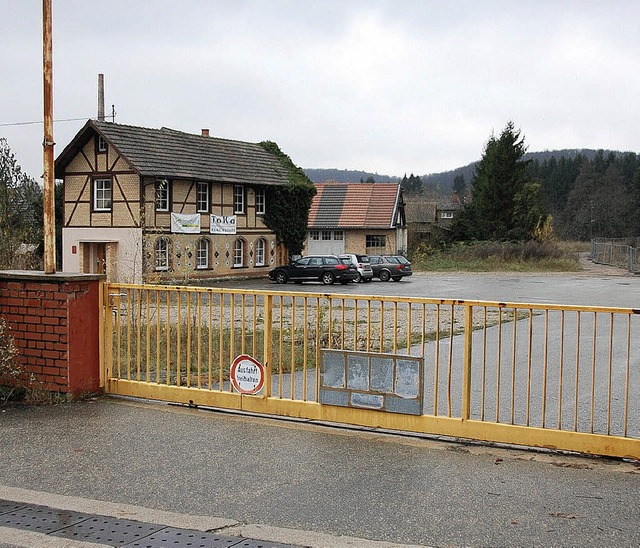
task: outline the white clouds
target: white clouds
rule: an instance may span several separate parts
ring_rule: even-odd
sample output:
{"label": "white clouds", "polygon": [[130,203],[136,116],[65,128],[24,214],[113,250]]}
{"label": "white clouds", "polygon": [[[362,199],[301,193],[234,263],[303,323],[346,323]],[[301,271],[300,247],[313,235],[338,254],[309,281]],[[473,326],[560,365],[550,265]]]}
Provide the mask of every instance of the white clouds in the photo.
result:
{"label": "white clouds", "polygon": [[[315,2],[308,0],[191,0],[187,2],[156,0],[95,2],[57,0],[54,4],[55,117],[93,116],[96,110],[96,73],[105,72],[107,109],[114,102],[119,122],[158,127],[164,125],[195,132],[209,126],[216,135],[245,140],[275,139],[299,166],[356,169],[392,174],[437,172],[477,160],[492,129],[499,132],[509,119],[521,127],[531,150],[574,147],[638,149],[634,122],[638,115],[640,37],[634,27],[640,8],[633,2],[547,1],[510,2],[497,0],[438,2],[415,0],[354,0]],[[0,24],[1,34],[9,38],[11,54],[0,60],[0,70],[12,83],[0,89],[0,123],[41,117],[41,6],[0,0],[0,6],[7,15]],[[41,128],[0,127],[27,172],[36,173],[41,163]],[[57,154],[83,123],[56,125]]]}

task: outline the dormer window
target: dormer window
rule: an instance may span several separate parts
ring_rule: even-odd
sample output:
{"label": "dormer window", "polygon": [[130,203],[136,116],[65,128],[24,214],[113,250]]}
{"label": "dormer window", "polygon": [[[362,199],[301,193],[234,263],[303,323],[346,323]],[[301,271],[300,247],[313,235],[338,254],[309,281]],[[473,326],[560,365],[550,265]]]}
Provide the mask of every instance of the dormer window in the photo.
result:
{"label": "dormer window", "polygon": [[97,146],[97,151],[100,152],[106,152],[107,150],[107,143],[106,141],[102,135],[98,135]]}

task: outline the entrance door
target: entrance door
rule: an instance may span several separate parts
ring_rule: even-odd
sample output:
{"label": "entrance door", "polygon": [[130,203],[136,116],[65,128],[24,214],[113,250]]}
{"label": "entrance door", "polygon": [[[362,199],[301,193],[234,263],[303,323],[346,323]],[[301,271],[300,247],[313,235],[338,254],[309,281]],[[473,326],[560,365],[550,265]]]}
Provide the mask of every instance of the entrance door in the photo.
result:
{"label": "entrance door", "polygon": [[81,244],[83,249],[82,272],[90,274],[106,274],[106,244],[99,242],[86,242]]}

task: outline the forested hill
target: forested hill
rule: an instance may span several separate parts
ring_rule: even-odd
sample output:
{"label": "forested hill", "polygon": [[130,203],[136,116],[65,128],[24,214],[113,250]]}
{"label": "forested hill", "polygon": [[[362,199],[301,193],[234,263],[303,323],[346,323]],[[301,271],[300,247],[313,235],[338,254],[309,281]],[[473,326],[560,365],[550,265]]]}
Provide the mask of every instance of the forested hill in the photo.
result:
{"label": "forested hill", "polygon": [[317,183],[326,181],[347,182],[364,182],[371,178],[376,182],[400,182],[402,177],[383,175],[363,171],[351,170],[312,168],[305,168],[304,171],[307,176],[312,182]]}
{"label": "forested hill", "polygon": [[[303,169],[307,176],[315,183],[327,181],[348,182],[362,182],[366,181],[385,182],[400,182],[405,174],[395,175],[382,175],[364,171],[314,168]],[[461,174],[468,185],[473,177],[476,161],[464,166],[450,171],[421,175],[417,174],[425,185],[432,188],[437,188],[442,192],[447,193],[451,191],[455,177]],[[527,153],[524,159],[534,159],[541,163],[553,157],[557,159],[563,158],[573,158],[579,154],[591,160],[598,151],[590,149],[565,149],[559,150]],[[605,155],[611,151],[604,151]]]}

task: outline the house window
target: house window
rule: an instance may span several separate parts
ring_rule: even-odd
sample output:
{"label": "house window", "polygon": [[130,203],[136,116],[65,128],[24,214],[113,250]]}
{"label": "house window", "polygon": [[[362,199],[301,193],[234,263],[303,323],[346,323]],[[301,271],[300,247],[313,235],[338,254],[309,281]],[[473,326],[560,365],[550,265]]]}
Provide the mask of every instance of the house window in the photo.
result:
{"label": "house window", "polygon": [[366,235],[366,248],[384,248],[386,241],[386,237],[383,235]]}
{"label": "house window", "polygon": [[155,244],[155,271],[167,271],[169,268],[169,240],[166,238],[159,238]]}
{"label": "house window", "polygon": [[266,194],[264,188],[257,188],[255,192],[255,208],[256,214],[262,215],[265,214],[266,206]]}
{"label": "house window", "polygon": [[238,267],[242,267],[244,264],[244,242],[241,238],[234,241],[234,261],[233,266],[237,268]]}
{"label": "house window", "polygon": [[100,152],[106,152],[107,150],[107,143],[106,141],[102,135],[98,135],[97,146],[97,151]]}
{"label": "house window", "polygon": [[205,269],[209,268],[209,255],[210,243],[207,238],[200,238],[197,242],[196,253],[197,257],[196,268],[199,269]]}
{"label": "house window", "polygon": [[334,240],[338,241],[342,241],[343,239],[343,231],[339,230],[340,231],[334,231]]}
{"label": "house window", "polygon": [[245,193],[243,185],[234,185],[234,214],[244,214],[245,210]]}
{"label": "house window", "polygon": [[449,211],[445,211],[441,212],[441,218],[444,219],[453,219],[454,215],[453,212]]}
{"label": "house window", "polygon": [[316,230],[311,230],[310,233],[310,240],[317,241],[321,240],[320,239],[320,231]]}
{"label": "house window", "polygon": [[209,184],[204,182],[197,182],[197,211],[203,213],[208,213],[210,209],[209,188]]}
{"label": "house window", "polygon": [[157,182],[155,190],[156,192],[155,201],[156,207],[156,211],[169,211],[169,181],[165,179]]}
{"label": "house window", "polygon": [[323,230],[322,233],[322,239],[323,241],[327,241],[331,240],[332,231],[328,230]]}
{"label": "house window", "polygon": [[105,179],[98,179],[94,180],[94,201],[93,205],[95,211],[110,211],[112,206],[112,182],[110,178]]}
{"label": "house window", "polygon": [[255,266],[265,266],[265,261],[266,241],[263,237],[257,240],[255,248]]}

